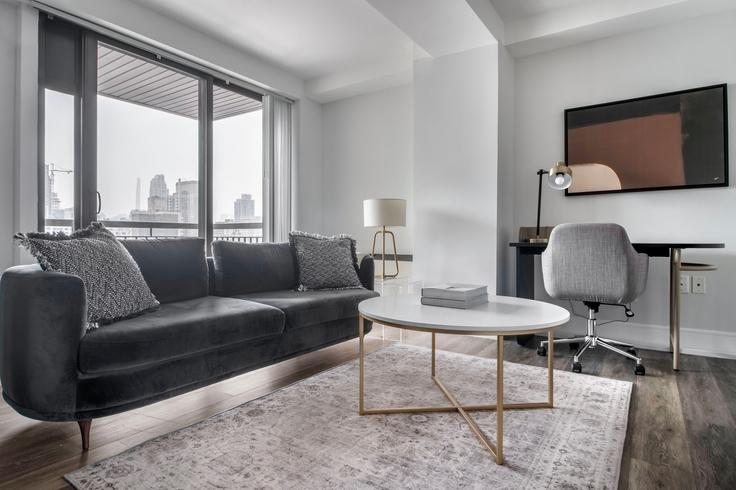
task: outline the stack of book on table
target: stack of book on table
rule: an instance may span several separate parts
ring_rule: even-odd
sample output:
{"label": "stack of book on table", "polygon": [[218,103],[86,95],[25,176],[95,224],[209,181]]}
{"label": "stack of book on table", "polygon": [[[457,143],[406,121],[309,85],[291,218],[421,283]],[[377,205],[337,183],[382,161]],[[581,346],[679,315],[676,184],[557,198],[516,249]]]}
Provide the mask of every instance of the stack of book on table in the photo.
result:
{"label": "stack of book on table", "polygon": [[434,306],[466,309],[483,304],[488,302],[487,286],[464,284],[448,283],[429,287],[422,288],[421,293],[421,304],[425,305]]}

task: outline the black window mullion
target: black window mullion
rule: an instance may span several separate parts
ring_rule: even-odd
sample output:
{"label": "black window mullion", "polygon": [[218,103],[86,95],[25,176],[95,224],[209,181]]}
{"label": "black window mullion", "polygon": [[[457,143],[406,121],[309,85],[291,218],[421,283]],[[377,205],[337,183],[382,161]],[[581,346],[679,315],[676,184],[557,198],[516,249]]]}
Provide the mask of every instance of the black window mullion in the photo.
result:
{"label": "black window mullion", "polygon": [[77,180],[79,187],[78,197],[80,201],[78,226],[84,227],[97,220],[98,206],[105,196],[99,196],[100,201],[98,204],[97,171],[97,50],[98,40],[96,35],[89,31],[85,31],[82,36],[81,77],[81,119],[81,154],[81,167],[79,171]]}
{"label": "black window mullion", "polygon": [[213,82],[212,77],[200,78],[199,116],[199,236],[205,238],[207,254],[210,253],[214,232],[213,225],[213,197],[212,193],[213,159],[212,139],[213,131]]}
{"label": "black window mullion", "polygon": [[38,70],[37,113],[38,117],[37,126],[37,203],[37,209],[38,231],[42,233],[45,229],[45,181],[46,177],[45,164],[45,97],[46,75],[46,23],[46,17],[40,14],[39,19],[38,42],[39,47],[38,60]]}

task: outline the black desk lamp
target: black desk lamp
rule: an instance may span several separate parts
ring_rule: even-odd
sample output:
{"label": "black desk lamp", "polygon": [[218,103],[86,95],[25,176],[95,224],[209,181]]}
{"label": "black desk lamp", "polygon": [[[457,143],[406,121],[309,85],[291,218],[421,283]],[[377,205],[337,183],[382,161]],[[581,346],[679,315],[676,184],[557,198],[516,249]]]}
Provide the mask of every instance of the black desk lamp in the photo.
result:
{"label": "black desk lamp", "polygon": [[563,162],[557,162],[553,167],[548,170],[541,169],[536,172],[539,177],[538,198],[536,229],[535,237],[528,240],[533,243],[547,243],[548,237],[540,237],[541,198],[542,192],[542,178],[545,173],[548,177],[547,182],[552,189],[559,190],[563,190],[569,188],[572,183],[572,169]]}

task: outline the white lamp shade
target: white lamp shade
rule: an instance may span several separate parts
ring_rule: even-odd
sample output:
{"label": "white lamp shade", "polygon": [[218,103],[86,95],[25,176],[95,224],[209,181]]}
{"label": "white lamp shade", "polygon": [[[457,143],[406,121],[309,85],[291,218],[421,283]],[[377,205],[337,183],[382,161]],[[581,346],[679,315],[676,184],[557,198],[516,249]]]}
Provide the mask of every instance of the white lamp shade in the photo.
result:
{"label": "white lamp shade", "polygon": [[367,199],[363,201],[364,219],[364,227],[394,226],[406,226],[406,200],[402,199]]}

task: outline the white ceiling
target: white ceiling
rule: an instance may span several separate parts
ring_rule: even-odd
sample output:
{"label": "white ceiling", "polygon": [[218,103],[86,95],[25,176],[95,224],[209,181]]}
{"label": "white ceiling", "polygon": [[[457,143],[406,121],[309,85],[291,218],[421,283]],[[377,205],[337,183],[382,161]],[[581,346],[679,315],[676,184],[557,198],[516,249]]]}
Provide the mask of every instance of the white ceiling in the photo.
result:
{"label": "white ceiling", "polygon": [[[736,9],[736,0],[483,0],[490,2],[496,15],[501,19],[502,29],[496,35],[515,57],[520,57],[644,29],[727,10]],[[476,2],[479,0],[465,0],[469,2]]]}
{"label": "white ceiling", "polygon": [[305,94],[316,101],[326,102],[412,81],[413,60],[424,57],[437,57],[499,42],[516,58],[699,16],[736,8],[736,0],[131,0],[141,5],[197,30],[230,46],[284,69],[304,81]]}
{"label": "white ceiling", "polygon": [[412,57],[414,42],[364,0],[154,0],[133,0],[140,4],[201,31],[221,41],[287,69],[303,79],[310,79],[366,65],[374,65],[387,58]]}
{"label": "white ceiling", "polygon": [[523,18],[537,15],[578,4],[585,3],[589,4],[598,2],[598,0],[490,0],[493,6],[504,22],[511,22]]}

